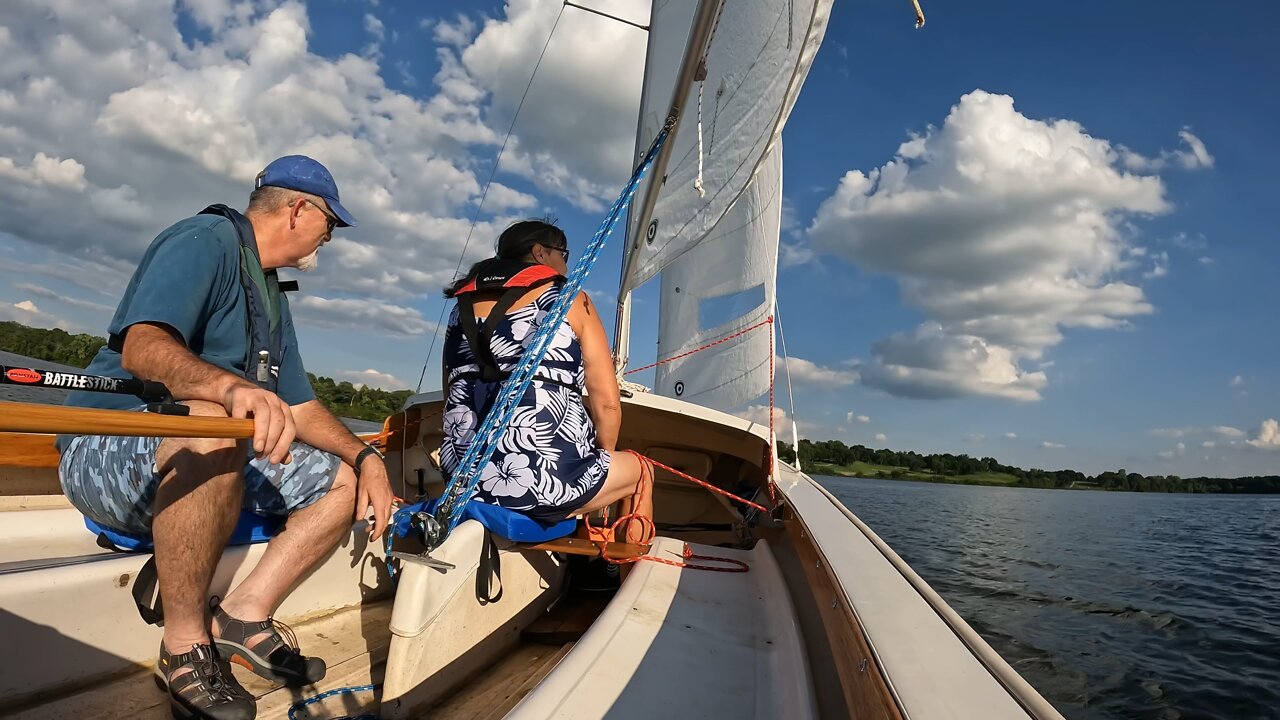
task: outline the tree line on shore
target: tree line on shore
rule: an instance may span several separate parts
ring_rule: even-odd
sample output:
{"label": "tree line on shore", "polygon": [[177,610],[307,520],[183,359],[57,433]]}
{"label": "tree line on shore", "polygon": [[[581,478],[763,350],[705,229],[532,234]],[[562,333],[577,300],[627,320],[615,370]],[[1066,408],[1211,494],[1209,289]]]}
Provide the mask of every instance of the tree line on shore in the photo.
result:
{"label": "tree line on shore", "polygon": [[[1195,477],[1185,478],[1174,475],[1146,476],[1121,469],[1090,476],[1076,470],[1059,470],[1025,469],[1003,464],[991,457],[975,458],[965,454],[955,455],[947,453],[922,455],[913,451],[898,451],[870,448],[860,445],[849,446],[838,440],[812,442],[803,438],[799,442],[799,455],[802,466],[817,463],[848,466],[858,462],[895,468],[887,476],[894,479],[907,478],[910,472],[928,474],[933,480],[946,481],[968,475],[995,472],[1008,474],[1016,478],[1015,486],[1042,488],[1086,487],[1109,490],[1149,492],[1213,493],[1280,493],[1280,476],[1261,476],[1230,478]],[[790,463],[796,459],[796,451],[789,443],[778,442],[779,458]]]}
{"label": "tree line on shore", "polygon": [[[0,321],[0,349],[29,357],[79,368],[85,368],[106,342],[104,338],[87,334],[72,334],[60,329],[32,328],[13,321]],[[317,398],[338,416],[378,422],[397,412],[412,394],[410,390],[390,391],[369,387],[356,387],[351,383],[307,373]]]}

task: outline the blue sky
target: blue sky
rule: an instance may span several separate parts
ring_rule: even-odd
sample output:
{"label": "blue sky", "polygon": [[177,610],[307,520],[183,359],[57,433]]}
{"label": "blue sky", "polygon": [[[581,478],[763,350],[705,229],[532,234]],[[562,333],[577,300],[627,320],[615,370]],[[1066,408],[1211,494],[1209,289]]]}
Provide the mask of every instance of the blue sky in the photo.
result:
{"label": "blue sky", "polygon": [[[784,133],[786,218],[778,300],[795,371],[795,416],[808,437],[928,452],[964,452],[1029,467],[1232,475],[1280,472],[1280,378],[1270,276],[1280,264],[1270,210],[1280,101],[1266,67],[1280,66],[1280,53],[1264,34],[1280,20],[1273,4],[1228,9],[1204,3],[1124,4],[924,3],[929,25],[916,32],[908,2],[836,2],[823,45]],[[512,113],[559,6],[553,2],[469,3],[120,0],[95,4],[19,0],[0,9],[0,231],[0,318],[101,333],[140,251],[163,226],[212,201],[241,205],[252,175],[275,155],[305,151],[328,163],[362,227],[331,242],[294,306],[311,371],[388,387],[416,386],[442,304],[437,289],[451,276]],[[644,46],[643,32],[569,8],[521,114],[465,256],[479,258],[505,223],[521,216],[555,214],[580,249],[628,172]],[[653,288],[638,293],[633,365],[652,361],[656,302]],[[610,302],[620,255],[615,242],[586,284],[600,303]],[[595,5],[644,22],[647,1],[602,0]],[[424,387],[436,386],[438,351]]]}

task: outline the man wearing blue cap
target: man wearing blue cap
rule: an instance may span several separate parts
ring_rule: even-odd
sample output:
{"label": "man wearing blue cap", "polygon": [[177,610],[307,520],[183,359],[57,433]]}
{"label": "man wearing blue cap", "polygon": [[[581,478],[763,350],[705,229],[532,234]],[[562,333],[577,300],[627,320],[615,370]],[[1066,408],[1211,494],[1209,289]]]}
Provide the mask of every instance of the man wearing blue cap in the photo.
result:
{"label": "man wearing blue cap", "polygon": [[[236,662],[269,679],[292,686],[317,682],[327,672],[322,658],[305,656],[281,635],[271,617],[290,589],[335,548],[354,522],[373,509],[372,539],[386,531],[393,496],[380,454],[353,436],[315,397],[301,361],[288,304],[275,271],[279,268],[314,269],[317,253],[337,227],[355,226],[355,218],[340,204],[337,186],[327,168],[309,157],[293,155],[272,162],[258,175],[245,214],[217,204],[162,231],[146,251],[109,326],[109,341],[87,369],[94,374],[158,381],[194,415],[254,419],[252,448],[243,440],[98,436],[62,437],[60,475],[64,493],[85,516],[116,543],[154,544],[156,576],[163,603],[163,638],[156,673],[177,717],[248,720],[256,716],[255,700],[233,678],[228,662]],[[243,524],[242,511],[288,519],[247,578],[223,598],[207,602],[212,577],[224,548]],[[71,406],[142,410],[141,398],[80,392],[68,397]]]}

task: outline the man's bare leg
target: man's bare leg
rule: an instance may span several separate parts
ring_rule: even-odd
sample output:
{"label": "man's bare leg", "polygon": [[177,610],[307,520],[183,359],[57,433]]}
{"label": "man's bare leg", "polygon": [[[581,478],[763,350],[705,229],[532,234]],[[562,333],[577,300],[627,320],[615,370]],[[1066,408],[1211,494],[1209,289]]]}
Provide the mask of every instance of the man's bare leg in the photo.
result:
{"label": "man's bare leg", "polygon": [[[165,612],[164,645],[170,653],[186,653],[193,645],[210,643],[206,613],[206,597],[219,558],[234,528],[241,509],[243,493],[243,472],[248,450],[247,442],[228,439],[189,438],[170,438],[162,441],[156,452],[156,467],[162,478],[156,496],[152,529],[158,582]],[[187,401],[193,415],[227,417],[221,405],[202,401]]]}
{"label": "man's bare leg", "polygon": [[290,515],[284,530],[271,539],[263,556],[248,577],[228,594],[219,605],[233,618],[248,621],[264,620],[272,614],[293,587],[330,553],[351,527],[355,496],[356,478],[351,466],[342,463],[331,489],[315,503]]}

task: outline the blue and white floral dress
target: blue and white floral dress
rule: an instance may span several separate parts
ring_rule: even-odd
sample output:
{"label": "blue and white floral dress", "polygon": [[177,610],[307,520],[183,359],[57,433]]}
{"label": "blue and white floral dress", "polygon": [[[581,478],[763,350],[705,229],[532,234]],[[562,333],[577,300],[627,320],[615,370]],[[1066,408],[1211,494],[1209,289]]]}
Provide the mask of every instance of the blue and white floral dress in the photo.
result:
{"label": "blue and white floral dress", "polygon": [[[557,330],[545,356],[492,457],[482,471],[476,500],[515,510],[548,525],[561,521],[589,502],[603,486],[610,464],[610,454],[596,446],[595,428],[581,400],[585,379],[580,342],[566,320]],[[443,472],[451,477],[467,450],[481,421],[494,403],[501,382],[485,382],[478,377],[479,368],[459,322],[459,310],[456,304],[449,318],[443,352],[448,386],[440,460]],[[490,346],[499,369],[511,372],[560,293],[560,285],[555,283],[530,304],[510,312],[493,333]]]}

